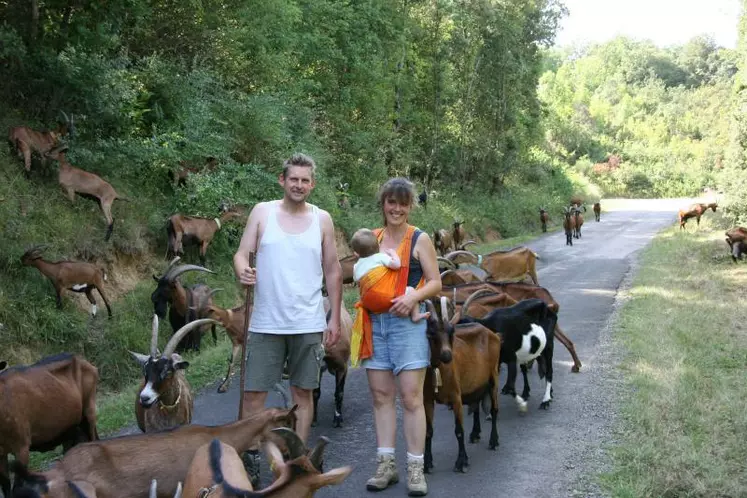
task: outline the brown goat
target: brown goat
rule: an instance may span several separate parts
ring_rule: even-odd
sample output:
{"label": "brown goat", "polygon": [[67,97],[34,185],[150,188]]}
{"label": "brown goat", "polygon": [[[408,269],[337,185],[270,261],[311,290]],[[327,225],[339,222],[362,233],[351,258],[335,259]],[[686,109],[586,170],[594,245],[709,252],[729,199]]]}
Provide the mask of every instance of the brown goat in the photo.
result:
{"label": "brown goat", "polygon": [[597,202],[593,204],[593,210],[595,217],[595,219],[598,223],[600,220],[601,210],[601,206],[600,202]]}
{"label": "brown goat", "polygon": [[359,259],[357,255],[353,254],[344,257],[339,260],[342,270],[343,278],[343,284],[350,284],[354,283],[354,266]]}
{"label": "brown goat", "polygon": [[28,465],[30,451],[50,451],[62,444],[65,452],[80,441],[94,441],[98,439],[96,424],[96,392],[99,375],[96,368],[80,356],[68,354],[60,354],[44,358],[32,366],[7,368],[0,375],[0,388],[4,402],[0,404],[0,486],[5,497],[10,495],[10,483],[8,471],[8,455],[12,454],[21,465]]}
{"label": "brown goat", "polygon": [[441,273],[441,277],[442,285],[449,286],[453,286],[473,282],[479,282],[483,280],[470,269],[457,269],[455,270],[448,270]]}
{"label": "brown goat", "polygon": [[204,171],[213,171],[217,166],[218,162],[215,157],[206,157],[205,163],[202,167],[190,166],[188,162],[184,160],[179,161],[179,164],[176,170],[169,170],[169,176],[171,177],[174,187],[182,186],[186,186],[186,182],[189,174],[195,174]]}
{"label": "brown goat", "polygon": [[75,194],[77,193],[84,197],[92,197],[97,199],[107,222],[107,229],[105,237],[105,241],[109,240],[113,231],[114,221],[111,211],[112,205],[115,200],[130,201],[121,195],[107,182],[97,175],[72,166],[66,159],[67,146],[63,146],[49,152],[48,156],[59,161],[59,169],[58,182],[66,193],[71,203],[75,203]]}
{"label": "brown goat", "polygon": [[729,247],[730,253],[734,262],[741,258],[742,253],[747,252],[747,228],[737,226],[725,232],[726,238],[725,240]]}
{"label": "brown goat", "polygon": [[573,213],[574,219],[574,237],[580,240],[581,236],[581,228],[584,222],[583,214],[582,216],[581,211],[582,207],[585,213],[587,207],[583,206],[573,208],[574,214]]}
{"label": "brown goat", "polygon": [[233,372],[233,368],[236,360],[240,355],[245,335],[243,332],[245,312],[245,308],[243,305],[230,309],[224,309],[212,304],[207,307],[207,316],[216,320],[224,327],[232,344],[232,350],[228,360],[228,368],[227,373],[223,381],[218,388],[219,393],[226,393],[231,383]]}
{"label": "brown goat", "polygon": [[[521,282],[505,282],[490,281],[479,283],[473,283],[443,288],[440,295],[452,298],[456,306],[460,305],[472,294],[482,289],[489,289],[498,293],[505,293],[517,301],[534,298],[540,299],[545,302],[550,310],[557,314],[559,313],[559,304],[546,288],[539,286]],[[582,365],[577,355],[573,342],[563,333],[558,324],[555,325],[555,337],[568,351],[574,362],[571,372],[578,373]]]}
{"label": "brown goat", "polygon": [[714,212],[716,212],[718,205],[716,201],[708,204],[704,203],[697,203],[693,204],[686,210],[681,209],[678,214],[680,226],[680,229],[684,229],[688,219],[692,218],[696,218],[697,225],[699,226],[700,219],[705,212],[710,208]]}
{"label": "brown goat", "polygon": [[[150,296],[154,306],[154,311],[161,319],[165,318],[168,310],[168,318],[173,331],[179,330],[182,326],[198,317],[204,317],[208,305],[212,304],[211,296],[213,292],[203,284],[199,284],[186,288],[181,284],[179,277],[183,274],[190,271],[197,271],[213,273],[210,269],[195,265],[183,265],[175,266],[180,258],[176,257],[170,263],[164,274],[160,278],[154,275],[153,279],[157,282],[157,287]],[[202,331],[198,329],[186,337],[177,347],[177,351],[188,349],[200,350]],[[202,306],[199,310],[196,306]]]}
{"label": "brown goat", "polygon": [[87,495],[111,498],[128,498],[148,495],[152,478],[159,483],[158,498],[172,498],[179,483],[187,474],[196,450],[214,439],[219,439],[240,453],[247,450],[257,439],[270,437],[272,429],[283,426],[295,427],[295,407],[289,410],[271,408],[239,421],[220,426],[185,425],[169,431],[127,436],[80,445],[73,448],[49,470],[39,473],[29,473],[22,464],[16,468],[16,485],[15,496],[46,498],[81,498],[70,487],[68,483],[81,483],[91,492]]}
{"label": "brown goat", "polygon": [[[431,313],[427,323],[427,333],[431,354],[431,368],[427,369],[423,392],[426,420],[425,471],[429,473],[433,466],[432,447],[434,407],[436,402],[451,406],[454,412],[456,437],[459,449],[454,471],[463,473],[469,462],[464,443],[463,404],[471,404],[482,399],[487,391],[491,400],[491,432],[489,440],[489,449],[496,450],[499,443],[497,428],[499,365],[501,342],[500,337],[482,325],[474,323],[454,325],[454,321],[448,318],[449,299],[442,295],[439,315],[431,301],[426,301],[427,308]],[[471,444],[479,441],[481,432],[479,411],[475,411],[470,439]]]}
{"label": "brown goat", "polygon": [[452,239],[454,244],[454,248],[458,250],[462,248],[461,243],[466,239],[466,233],[464,227],[462,226],[464,222],[463,220],[455,220],[452,227]]}
{"label": "brown goat", "polygon": [[539,214],[542,232],[547,232],[547,223],[549,220],[549,216],[547,212],[544,208],[540,208],[539,210]]}
{"label": "brown goat", "polygon": [[167,223],[168,246],[167,253],[167,259],[184,254],[183,242],[190,241],[200,246],[200,260],[202,265],[205,265],[207,248],[217,232],[227,221],[241,217],[241,213],[231,209],[226,208],[222,206],[222,212],[218,218],[208,218],[194,217],[177,214],[171,216]]}
{"label": "brown goat", "polygon": [[[342,305],[340,319],[340,335],[338,341],[333,345],[325,349],[324,362],[320,371],[320,384],[313,392],[314,410],[312,424],[316,425],[318,412],[317,408],[319,399],[321,395],[321,376],[325,370],[335,376],[335,413],[333,419],[333,427],[341,427],[343,422],[342,407],[344,391],[350,356],[350,345],[352,333],[353,321],[345,306]],[[326,315],[328,320],[330,316],[330,307],[329,300],[326,296],[323,301]]]}
{"label": "brown goat", "polygon": [[92,292],[96,289],[106,305],[109,317],[113,316],[110,305],[102,290],[107,277],[105,271],[90,263],[71,261],[62,261],[52,262],[44,260],[41,255],[44,246],[35,246],[24,253],[21,258],[21,263],[26,266],[34,266],[52,282],[56,292],[57,308],[62,308],[61,293],[65,289],[75,292],[84,292],[91,305],[91,313],[94,317],[97,312],[97,304]]}
{"label": "brown goat", "polygon": [[276,479],[268,488],[255,492],[253,491],[240,457],[234,448],[216,439],[197,450],[185,480],[183,495],[189,498],[198,498],[206,493],[212,498],[227,498],[236,497],[251,498],[264,496],[276,498],[304,498],[313,496],[316,490],[329,485],[340,484],[352,471],[352,467],[342,467],[322,474],[320,470],[323,450],[328,441],[323,437],[309,455],[305,454],[303,444],[298,436],[291,431],[285,431],[296,437],[297,441],[288,443],[286,447],[291,448],[289,461],[285,462],[278,446],[271,440],[265,441],[264,450],[273,468]]}
{"label": "brown goat", "polygon": [[26,126],[21,126],[10,128],[8,139],[12,147],[17,154],[23,156],[26,176],[30,175],[32,151],[36,153],[45,161],[48,154],[51,150],[59,145],[62,138],[74,132],[74,123],[72,119],[68,120],[66,115],[62,113],[65,118],[65,123],[59,125],[55,130],[49,131],[38,131]]}
{"label": "brown goat", "polygon": [[207,323],[215,323],[215,320],[203,319],[188,323],[173,335],[165,347],[162,356],[158,352],[158,316],[153,314],[150,355],[146,355],[130,352],[143,369],[144,379],[139,389],[135,405],[136,420],[142,432],[155,432],[191,423],[194,401],[190,385],[185,376],[184,371],[189,365],[180,355],[174,353],[176,346],[183,337],[193,329]]}
{"label": "brown goat", "polygon": [[[484,270],[488,274],[488,278],[505,281],[512,280],[524,280],[527,276],[536,284],[538,284],[538,279],[536,271],[536,261],[540,257],[533,251],[524,245],[510,250],[502,251],[494,251],[485,255],[480,255],[467,251],[457,251],[461,254],[467,254],[472,259],[471,263],[477,265]],[[458,252],[453,252],[452,256]]]}
{"label": "brown goat", "polygon": [[442,256],[446,254],[450,249],[452,245],[452,235],[449,231],[444,229],[441,229],[434,232],[433,240],[435,248],[439,251]]}
{"label": "brown goat", "polygon": [[573,238],[575,231],[575,216],[573,216],[573,211],[571,208],[565,207],[563,213],[564,217],[563,226],[566,239],[566,245],[573,246]]}

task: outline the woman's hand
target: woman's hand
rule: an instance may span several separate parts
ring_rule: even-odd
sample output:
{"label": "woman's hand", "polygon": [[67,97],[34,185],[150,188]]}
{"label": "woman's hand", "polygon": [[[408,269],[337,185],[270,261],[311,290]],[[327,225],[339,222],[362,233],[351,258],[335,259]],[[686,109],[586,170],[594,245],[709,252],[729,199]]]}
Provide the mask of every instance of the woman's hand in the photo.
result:
{"label": "woman's hand", "polygon": [[403,317],[409,316],[416,305],[418,305],[418,301],[413,292],[392,299],[392,305],[388,311],[396,316]]}

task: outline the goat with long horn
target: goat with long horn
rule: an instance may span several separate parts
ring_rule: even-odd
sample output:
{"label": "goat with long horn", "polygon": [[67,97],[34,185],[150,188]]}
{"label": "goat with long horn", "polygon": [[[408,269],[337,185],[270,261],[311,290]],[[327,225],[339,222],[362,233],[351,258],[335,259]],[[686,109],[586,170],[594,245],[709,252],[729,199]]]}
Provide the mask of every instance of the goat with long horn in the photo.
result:
{"label": "goat with long horn", "polygon": [[153,432],[191,423],[194,401],[190,385],[183,372],[189,365],[175,350],[179,341],[191,331],[203,325],[217,322],[211,319],[202,319],[191,322],[179,329],[170,339],[164,349],[163,354],[158,355],[158,315],[153,315],[150,355],[144,355],[134,352],[130,353],[143,368],[144,380],[138,392],[135,408],[138,425],[143,432]]}

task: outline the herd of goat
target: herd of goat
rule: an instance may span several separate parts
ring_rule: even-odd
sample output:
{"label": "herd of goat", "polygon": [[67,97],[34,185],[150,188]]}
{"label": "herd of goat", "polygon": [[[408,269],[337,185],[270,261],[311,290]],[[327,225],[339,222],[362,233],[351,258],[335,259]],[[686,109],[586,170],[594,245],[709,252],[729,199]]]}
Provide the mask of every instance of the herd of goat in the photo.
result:
{"label": "herd of goat", "polygon": [[[61,354],[45,358],[33,365],[9,367],[0,360],[0,391],[8,402],[0,403],[0,487],[5,498],[105,497],[124,498],[147,495],[152,498],[193,497],[210,495],[287,497],[312,496],[317,489],[342,482],[352,472],[348,466],[322,471],[322,456],[326,438],[309,451],[294,432],[296,407],[268,409],[235,422],[213,427],[192,424],[194,395],[185,373],[190,364],[179,354],[186,350],[199,351],[203,335],[210,331],[215,341],[217,324],[224,328],[232,344],[226,375],[217,391],[227,392],[244,340],[244,306],[223,309],[212,301],[217,290],[203,284],[183,285],[180,278],[188,272],[213,272],[205,267],[207,247],[224,223],[247,216],[247,209],[222,203],[215,219],[173,215],[167,223],[169,265],[161,276],[154,276],[156,286],[150,297],[154,309],[148,354],[130,352],[144,374],[134,401],[134,413],[142,434],[99,440],[96,422],[97,368],[78,354]],[[487,412],[491,425],[488,448],[498,447],[498,391],[500,364],[507,365],[507,377],[500,392],[512,397],[521,413],[526,411],[530,391],[527,373],[534,363],[546,385],[538,407],[547,409],[553,398],[553,356],[555,339],[567,349],[573,360],[573,373],[582,368],[573,343],[558,325],[559,304],[539,282],[536,270],[538,255],[526,247],[480,254],[470,250],[462,220],[433,233],[443,287],[438,297],[425,303],[430,313],[426,328],[432,356],[423,391],[426,416],[425,471],[433,470],[432,438],[435,403],[447,405],[453,412],[458,449],[454,470],[461,472],[470,464],[465,445],[463,405],[467,405],[474,416],[469,443],[480,441],[482,412]],[[98,176],[70,166],[59,138],[74,131],[72,118],[55,131],[39,132],[26,127],[12,128],[9,138],[30,172],[32,152],[59,161],[59,182],[72,201],[76,193],[97,197],[107,221],[106,240],[111,236],[114,222],[110,211],[113,201],[122,198],[112,186]],[[35,246],[22,255],[22,264],[35,267],[53,283],[60,307],[62,289],[85,293],[96,315],[95,289],[113,315],[103,289],[108,275],[94,264],[71,261],[50,262],[42,258],[43,247]],[[335,376],[333,427],[343,425],[343,399],[350,355],[352,319],[343,307],[340,340],[326,351],[322,370]],[[272,464],[275,481],[263,490],[253,491],[238,455],[259,439]],[[567,246],[580,237],[585,207],[582,200],[574,197],[562,213]],[[61,445],[65,455],[46,472],[29,472],[29,451],[48,451]],[[747,249],[747,229],[738,227],[727,232],[727,242],[735,262]],[[180,263],[186,239],[197,241],[201,265]],[[711,208],[716,211],[717,204],[698,204],[680,212],[680,226]],[[162,352],[158,349],[159,322],[167,317],[173,332]],[[352,284],[355,255],[340,259],[345,284]],[[194,169],[182,163],[171,178],[178,187]],[[547,231],[548,211],[540,208],[542,232]],[[322,390],[314,391],[314,423]],[[519,368],[524,380],[520,393],[515,386]],[[600,220],[601,204],[592,205],[596,221]],[[14,455],[12,487],[8,456]],[[205,168],[215,168],[215,158],[208,158]]]}

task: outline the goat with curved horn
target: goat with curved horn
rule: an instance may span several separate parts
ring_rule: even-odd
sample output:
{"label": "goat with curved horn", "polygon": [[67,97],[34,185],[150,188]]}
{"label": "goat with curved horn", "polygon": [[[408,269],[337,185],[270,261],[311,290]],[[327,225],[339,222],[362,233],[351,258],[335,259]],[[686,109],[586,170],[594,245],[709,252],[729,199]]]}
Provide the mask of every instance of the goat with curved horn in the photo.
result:
{"label": "goat with curved horn", "polygon": [[185,325],[176,332],[170,339],[164,349],[163,356],[167,357],[173,354],[179,341],[191,331],[196,328],[206,324],[221,324],[216,320],[207,318],[196,320]]}
{"label": "goat with curved horn", "polygon": [[480,298],[489,295],[498,294],[494,291],[489,289],[481,289],[477,291],[470,294],[463,304],[461,310],[461,316],[468,316],[469,307],[473,301]]}
{"label": "goat with curved horn", "polygon": [[457,267],[455,263],[449,259],[445,257],[438,256],[436,261],[443,263],[447,266],[452,269],[456,269]]}

